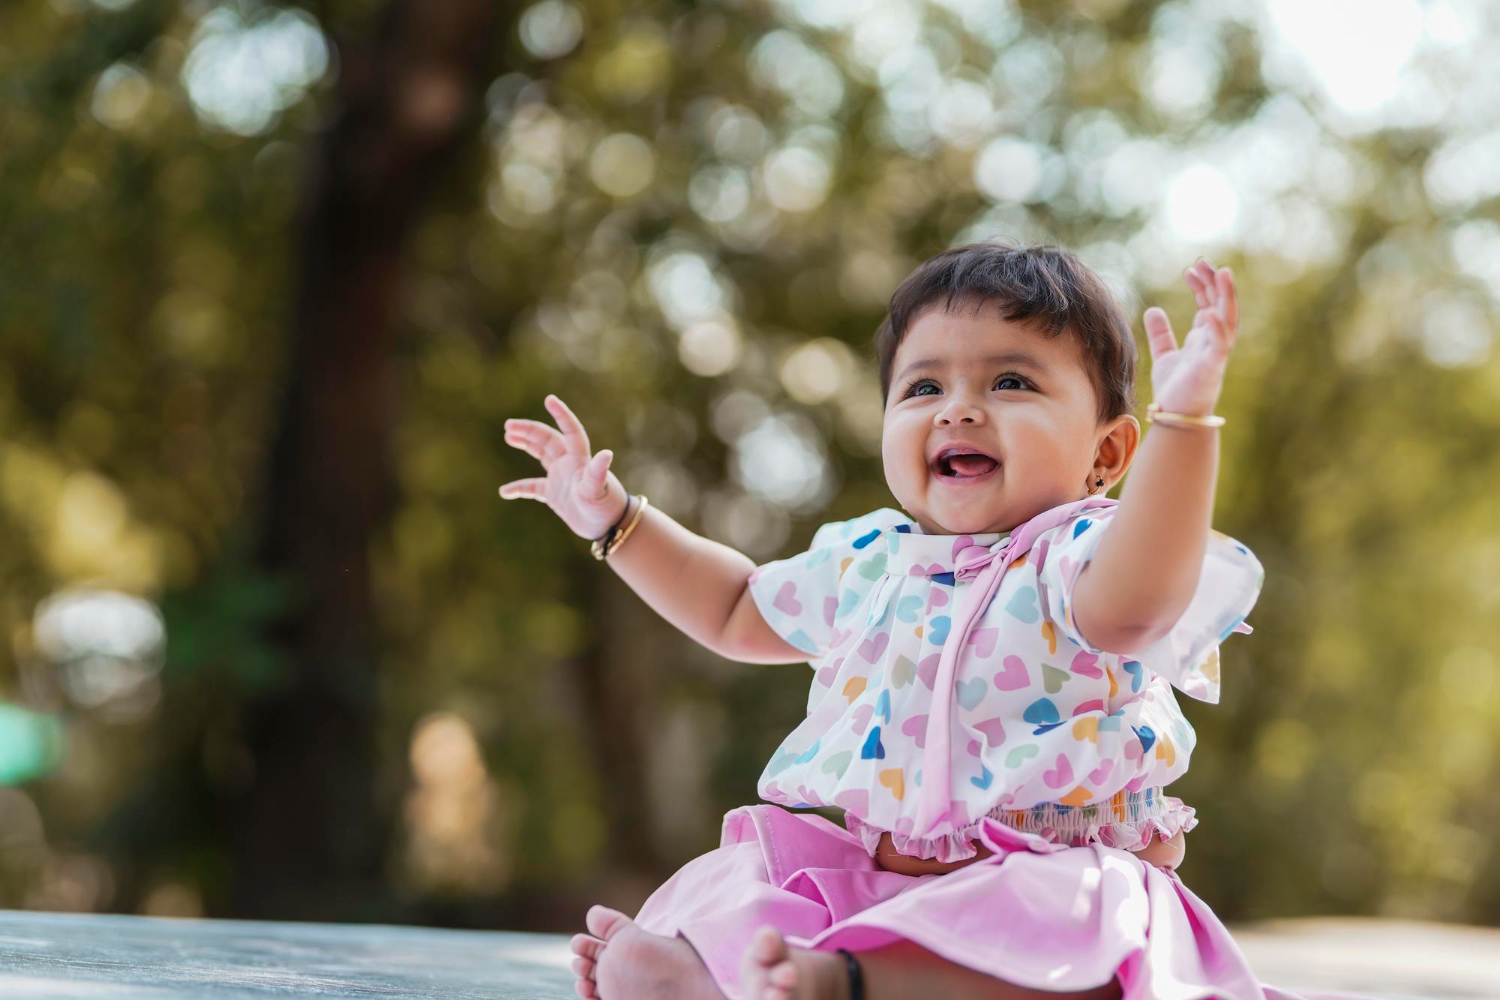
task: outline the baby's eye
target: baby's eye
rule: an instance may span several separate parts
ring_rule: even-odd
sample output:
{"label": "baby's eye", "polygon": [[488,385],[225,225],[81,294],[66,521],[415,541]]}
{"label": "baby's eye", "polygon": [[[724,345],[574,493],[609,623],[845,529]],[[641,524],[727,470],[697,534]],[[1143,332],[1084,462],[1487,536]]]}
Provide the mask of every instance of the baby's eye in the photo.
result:
{"label": "baby's eye", "polygon": [[[1027,389],[1029,385],[1024,378],[1013,375],[1005,375],[998,378],[995,384],[995,388],[1006,388]],[[939,388],[932,380],[921,379],[914,382],[907,389],[903,398],[919,395],[924,395],[918,391],[924,387]],[[1016,383],[1012,386],[1008,386],[1004,383]]]}

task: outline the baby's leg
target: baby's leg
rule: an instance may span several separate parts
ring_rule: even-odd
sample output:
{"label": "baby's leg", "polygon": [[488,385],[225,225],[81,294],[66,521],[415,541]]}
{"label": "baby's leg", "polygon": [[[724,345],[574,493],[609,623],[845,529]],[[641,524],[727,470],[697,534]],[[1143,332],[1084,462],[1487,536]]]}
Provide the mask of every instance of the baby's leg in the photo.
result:
{"label": "baby's leg", "polygon": [[950,962],[912,942],[903,941],[877,950],[858,953],[856,957],[862,967],[866,1000],[929,1000],[933,997],[960,997],[972,1000],[1118,1000],[1122,993],[1116,981],[1088,991],[1063,993],[1035,990],[1006,983],[970,968]]}
{"label": "baby's leg", "polygon": [[[576,991],[581,997],[608,1000],[648,997],[658,1000],[712,1000],[723,996],[691,946],[682,937],[668,938],[644,932],[624,913],[599,906],[590,909],[587,922],[592,934],[574,936]],[[930,1000],[934,996],[966,1000],[1118,1000],[1121,992],[1116,984],[1076,993],[1042,992],[1014,986],[945,959],[911,942],[902,942],[859,954],[867,1000]],[[757,931],[742,960],[741,984],[743,1000],[850,1000],[847,966],[841,954],[790,948],[779,932],[769,926]]]}
{"label": "baby's leg", "polygon": [[[1122,993],[1116,982],[1083,992],[1062,993],[1034,990],[1008,984],[985,974],[951,962],[911,942],[902,942],[858,954],[866,1000],[931,1000],[932,996],[967,1000],[1118,1000]],[[850,1000],[846,960],[839,954],[790,948],[776,928],[768,926],[757,931],[742,960],[741,981],[743,1000]]]}

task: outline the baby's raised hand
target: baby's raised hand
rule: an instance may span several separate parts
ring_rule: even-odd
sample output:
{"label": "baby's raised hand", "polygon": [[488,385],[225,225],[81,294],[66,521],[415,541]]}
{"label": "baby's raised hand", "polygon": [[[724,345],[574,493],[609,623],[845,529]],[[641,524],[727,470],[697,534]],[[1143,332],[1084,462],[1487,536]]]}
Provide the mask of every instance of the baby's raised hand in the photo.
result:
{"label": "baby's raised hand", "polygon": [[544,403],[561,430],[541,422],[527,419],[506,419],[505,424],[505,442],[527,452],[541,462],[547,473],[546,477],[517,480],[499,486],[501,498],[529,498],[543,501],[550,506],[575,534],[591,539],[601,536],[622,517],[628,498],[623,485],[609,469],[613,451],[603,450],[591,456],[588,438],[580,421],[560,398],[549,394]]}
{"label": "baby's raised hand", "polygon": [[1233,278],[1228,268],[1215,269],[1206,259],[1202,258],[1184,272],[1184,279],[1194,292],[1198,308],[1192,327],[1179,348],[1167,314],[1157,306],[1145,311],[1144,319],[1152,361],[1151,378],[1155,401],[1161,410],[1200,416],[1212,413],[1220,395],[1229,354],[1237,334],[1238,310]]}

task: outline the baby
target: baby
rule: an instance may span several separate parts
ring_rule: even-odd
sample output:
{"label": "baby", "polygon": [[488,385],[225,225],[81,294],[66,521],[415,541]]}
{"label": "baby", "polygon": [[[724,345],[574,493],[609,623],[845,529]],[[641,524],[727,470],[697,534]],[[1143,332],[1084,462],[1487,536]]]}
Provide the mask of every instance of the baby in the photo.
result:
{"label": "baby", "polygon": [[[766,802],[726,814],[720,848],[689,863],[651,896],[636,918],[596,905],[573,943],[581,997],[752,997],[998,995],[1152,996],[1190,985],[1221,997],[1263,996],[1221,923],[1174,875],[1194,811],[1162,790],[1185,771],[1196,739],[1170,689],[1213,703],[1219,695],[1218,644],[1238,630],[1258,596],[1264,571],[1245,546],[1211,529],[1218,451],[1215,408],[1239,321],[1233,277],[1202,259],[1184,273],[1199,308],[1181,347],[1162,309],[1145,312],[1157,431],[1143,443],[1132,399],[1136,353],[1128,322],[1101,280],[1073,255],[1054,247],[980,243],[952,248],[925,262],[897,289],[875,341],[885,402],[881,459],[898,506],[819,528],[807,552],[758,567],[734,549],[694,534],[622,486],[567,405],[550,395],[545,404],[559,425],[508,419],[505,439],[542,462],[547,476],[506,483],[499,495],[542,500],[664,618],[709,649],[741,663],[809,662],[813,672],[806,716],[770,759],[757,788]],[[835,806],[843,809],[843,829],[819,815],[780,807]],[[1134,467],[1120,502],[1105,494]]]}

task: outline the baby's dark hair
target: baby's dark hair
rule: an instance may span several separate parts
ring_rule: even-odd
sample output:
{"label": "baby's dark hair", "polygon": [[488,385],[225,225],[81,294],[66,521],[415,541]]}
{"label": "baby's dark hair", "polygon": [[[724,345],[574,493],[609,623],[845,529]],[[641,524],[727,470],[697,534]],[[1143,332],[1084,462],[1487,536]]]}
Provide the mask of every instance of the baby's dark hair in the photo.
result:
{"label": "baby's dark hair", "polygon": [[951,312],[955,302],[980,307],[993,300],[1006,321],[1029,322],[1048,338],[1070,330],[1078,339],[1088,374],[1098,400],[1098,418],[1101,423],[1134,409],[1133,396],[1137,350],[1131,329],[1122,309],[1101,278],[1072,253],[1052,245],[1012,245],[1001,242],[977,242],[950,248],[926,260],[897,288],[874,338],[883,400],[889,399],[893,360],[898,346],[914,321],[940,298],[944,309]]}

